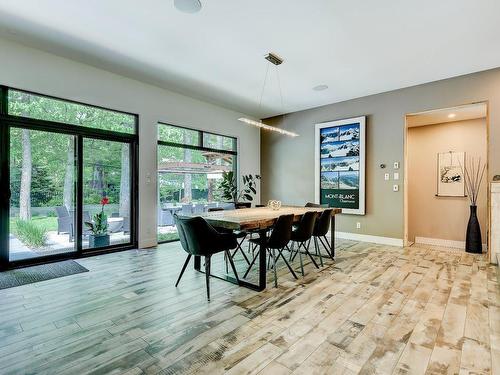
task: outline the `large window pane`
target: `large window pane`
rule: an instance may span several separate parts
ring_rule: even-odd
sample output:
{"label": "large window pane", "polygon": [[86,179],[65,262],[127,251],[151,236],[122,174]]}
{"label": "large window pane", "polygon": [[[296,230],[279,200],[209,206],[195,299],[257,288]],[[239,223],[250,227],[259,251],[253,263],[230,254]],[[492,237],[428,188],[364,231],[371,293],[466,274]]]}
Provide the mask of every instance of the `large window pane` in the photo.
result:
{"label": "large window pane", "polygon": [[176,143],[180,144],[198,146],[199,144],[199,131],[178,127],[173,126],[164,124],[158,124],[158,140],[168,142]]}
{"label": "large window pane", "polygon": [[187,214],[205,212],[211,207],[216,207],[224,204],[219,186],[219,182],[223,172],[235,170],[235,156],[221,152],[193,150],[187,148],[158,145],[158,238],[160,242],[177,239],[178,238],[174,222],[173,215],[178,212]]}
{"label": "large window pane", "polygon": [[203,133],[203,146],[209,148],[221,150],[232,151],[236,151],[236,138],[223,136],[209,133]]}
{"label": "large window pane", "polygon": [[69,124],[86,127],[131,134],[135,134],[135,116],[113,111],[52,98],[21,91],[9,89],[8,94],[8,114],[18,116],[51,121],[62,123],[61,127],[68,126],[64,124]]}
{"label": "large window pane", "polygon": [[130,147],[128,143],[124,143],[92,139],[84,139],[83,150],[83,248],[98,248],[117,244],[130,242],[131,195],[130,178],[131,165],[130,154]]}
{"label": "large window pane", "polygon": [[10,186],[11,192],[10,209],[9,260],[13,261],[75,251],[75,174],[74,136],[50,133],[26,129],[10,128]]}

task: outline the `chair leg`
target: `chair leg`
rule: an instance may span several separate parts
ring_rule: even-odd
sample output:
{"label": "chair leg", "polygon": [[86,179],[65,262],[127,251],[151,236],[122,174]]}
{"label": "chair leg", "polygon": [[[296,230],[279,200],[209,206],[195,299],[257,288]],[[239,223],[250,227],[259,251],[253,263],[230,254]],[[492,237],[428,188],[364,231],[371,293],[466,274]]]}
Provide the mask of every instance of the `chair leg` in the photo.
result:
{"label": "chair leg", "polygon": [[291,247],[291,249],[289,249],[290,253],[289,261],[293,261],[294,249],[294,242],[292,242]]}
{"label": "chair leg", "polygon": [[[322,237],[318,237],[321,243],[332,260],[334,259],[334,254],[331,253],[329,249],[330,249],[330,245],[326,237],[327,236],[323,236],[323,238]],[[323,239],[326,241],[326,246],[325,243],[323,241]]]}
{"label": "chair leg", "polygon": [[[277,258],[281,257],[285,263],[291,273],[295,279],[298,279],[293,269],[288,262],[284,256],[282,252],[283,252],[283,249],[282,249],[278,251],[278,255]],[[287,246],[286,248],[289,250]]]}
{"label": "chair leg", "polygon": [[300,244],[297,249],[298,255],[299,253],[300,264],[302,276],[304,276],[304,269],[303,265],[302,254],[300,250],[300,248],[302,244]]}
{"label": "chair leg", "polygon": [[211,258],[210,256],[206,256],[205,259],[205,274],[206,282],[207,298],[209,302],[210,300],[210,285],[209,278],[210,274]]}
{"label": "chair leg", "polygon": [[175,287],[177,287],[180,281],[187,266],[190,260],[192,255],[190,254],[189,253],[184,264],[182,268],[181,272],[175,285]]}
{"label": "chair leg", "polygon": [[325,266],[324,265],[322,256],[320,247],[319,246],[317,237],[314,237],[314,243],[316,251],[316,254],[319,255],[321,267]]}
{"label": "chair leg", "polygon": [[314,261],[314,257],[310,254],[309,250],[310,240],[307,244],[306,246],[304,242],[303,246],[304,248],[306,253],[309,257],[316,268],[320,268],[319,267],[315,260]]}
{"label": "chair leg", "polygon": [[271,249],[270,252],[272,255],[273,261],[274,277],[274,281],[275,287],[278,287],[277,278],[278,278],[277,274],[277,270],[276,259],[277,261],[275,254],[275,249]]}
{"label": "chair leg", "polygon": [[[234,262],[229,253],[228,256],[229,262],[231,266],[231,267],[236,279],[238,284],[240,283],[240,282],[235,266]],[[226,250],[226,252],[229,252],[229,250]]]}

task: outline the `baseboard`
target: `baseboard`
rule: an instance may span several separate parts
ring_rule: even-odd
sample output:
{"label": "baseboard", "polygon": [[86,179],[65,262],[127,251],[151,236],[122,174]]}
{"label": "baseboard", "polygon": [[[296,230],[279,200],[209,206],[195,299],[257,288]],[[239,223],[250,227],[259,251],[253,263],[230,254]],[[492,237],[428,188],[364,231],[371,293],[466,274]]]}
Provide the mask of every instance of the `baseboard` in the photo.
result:
{"label": "baseboard", "polygon": [[[454,248],[462,250],[465,250],[465,241],[459,241],[442,239],[422,237],[416,236],[415,239],[415,243],[422,244],[437,246],[443,247]],[[483,252],[487,250],[487,244],[483,244],[482,246],[483,248]]]}
{"label": "baseboard", "polygon": [[369,242],[379,244],[394,246],[403,247],[403,239],[386,237],[380,236],[369,235],[354,233],[346,232],[342,232],[336,231],[335,234],[338,238],[353,240],[363,242]]}

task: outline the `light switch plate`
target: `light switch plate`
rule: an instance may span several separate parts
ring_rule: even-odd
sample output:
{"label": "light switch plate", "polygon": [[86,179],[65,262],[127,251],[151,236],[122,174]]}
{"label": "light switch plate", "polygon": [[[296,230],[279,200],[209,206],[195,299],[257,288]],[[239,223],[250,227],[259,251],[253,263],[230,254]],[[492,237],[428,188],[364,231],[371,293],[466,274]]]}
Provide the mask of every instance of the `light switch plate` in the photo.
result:
{"label": "light switch plate", "polygon": [[393,190],[394,192],[398,192],[399,190],[399,185],[395,184],[393,186]]}
{"label": "light switch plate", "polygon": [[393,177],[394,180],[399,180],[399,173],[398,172],[394,172]]}
{"label": "light switch plate", "polygon": [[384,176],[384,180],[388,181],[390,178],[390,174],[389,173],[385,173]]}
{"label": "light switch plate", "polygon": [[394,162],[394,169],[399,169],[399,162]]}

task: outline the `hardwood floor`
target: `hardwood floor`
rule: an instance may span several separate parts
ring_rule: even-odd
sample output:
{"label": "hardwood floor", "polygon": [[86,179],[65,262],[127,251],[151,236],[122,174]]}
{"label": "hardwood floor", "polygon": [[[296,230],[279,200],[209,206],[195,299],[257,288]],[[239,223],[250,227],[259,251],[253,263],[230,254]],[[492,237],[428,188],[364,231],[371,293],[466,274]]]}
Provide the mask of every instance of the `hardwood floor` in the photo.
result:
{"label": "hardwood floor", "polygon": [[0,374],[7,374],[210,374],[483,374],[500,374],[500,289],[497,269],[480,256],[416,247],[402,249],[393,247],[339,240],[336,262],[328,261],[320,272],[307,264],[305,277],[296,281],[280,266],[279,288],[273,288],[271,271],[268,290],[258,293],[215,279],[211,280],[212,300],[209,304],[205,296],[204,276],[188,268],[178,288],[173,287],[185,257],[178,243],[163,245],[157,250],[128,251],[79,260],[91,272],[0,291]]}

